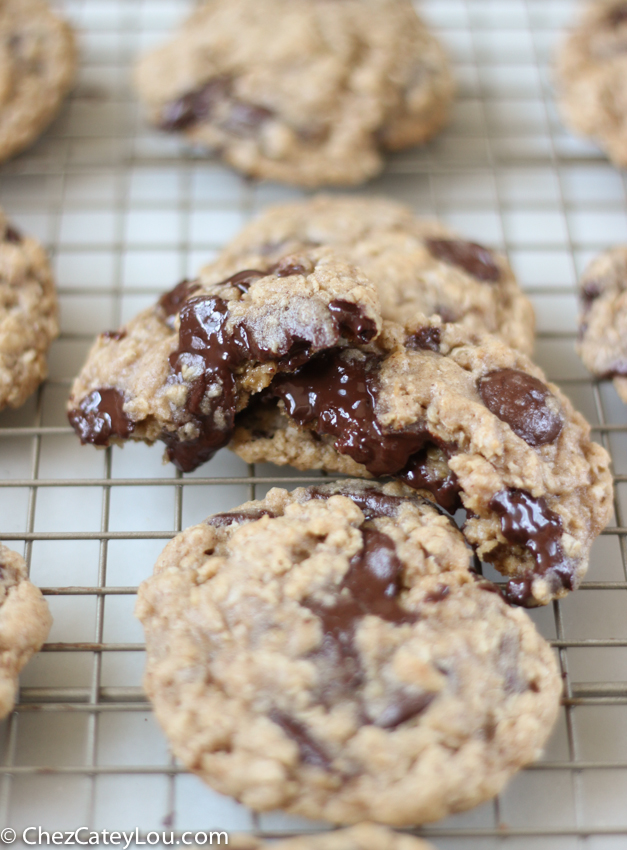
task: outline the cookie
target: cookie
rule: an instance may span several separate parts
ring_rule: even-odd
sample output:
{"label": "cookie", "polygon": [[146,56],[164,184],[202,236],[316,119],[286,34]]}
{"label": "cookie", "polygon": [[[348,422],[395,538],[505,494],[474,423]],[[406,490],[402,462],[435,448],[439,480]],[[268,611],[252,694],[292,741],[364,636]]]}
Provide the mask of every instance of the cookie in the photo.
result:
{"label": "cookie", "polygon": [[68,25],[54,14],[47,3],[42,0],[4,0],[0,6],[0,161],[7,159],[30,145],[52,121],[72,83],[75,75],[77,59],[73,33]]}
{"label": "cookie", "polygon": [[219,153],[228,164],[250,176],[310,186],[361,183],[383,168],[383,153],[420,143],[434,135],[447,120],[453,89],[451,70],[443,49],[416,14],[409,0],[268,0],[215,0],[198,8],[170,42],[143,57],[137,66],[136,85],[152,123],[164,130],[184,133],[193,143]]}
{"label": "cookie", "polygon": [[624,83],[627,72],[627,3],[623,0],[597,0],[586,5],[580,23],[566,39],[557,54],[555,75],[559,109],[565,123],[577,133],[592,139],[603,149],[614,163],[620,166],[627,166],[627,99]]}
{"label": "cookie", "polygon": [[46,601],[39,590],[28,580],[26,566],[23,558],[0,543],[0,718],[5,717],[13,708],[18,690],[18,677],[21,670],[32,656],[41,648],[49,632],[52,620]]}
{"label": "cookie", "polygon": [[508,579],[506,595],[513,603],[528,605],[544,604],[576,588],[586,571],[591,544],[609,520],[612,508],[612,483],[607,452],[590,440],[590,426],[563,395],[528,358],[493,337],[471,340],[458,325],[443,325],[433,317],[407,335],[400,326],[387,324],[376,343],[315,357],[293,375],[278,377],[237,419],[232,447],[246,462],[288,463],[301,470],[318,469],[366,477],[393,476],[408,486],[425,493],[452,512],[462,506],[468,512],[463,532],[482,560],[490,562]]}
{"label": "cookie", "polygon": [[51,343],[59,333],[57,295],[47,254],[36,240],[22,235],[9,223],[0,209],[0,409],[7,406],[19,407],[47,376],[46,354]]}
{"label": "cookie", "polygon": [[623,401],[627,404],[627,247],[622,246],[602,253],[588,265],[580,281],[580,306],[578,352],[585,366],[598,378],[612,378],[616,389]]}
{"label": "cookie", "polygon": [[79,377],[74,381],[68,406],[70,422],[83,442],[103,446],[128,439],[165,442],[167,458],[183,471],[192,471],[230,441],[236,412],[242,409],[251,395],[266,387],[277,372],[291,372],[317,352],[359,341],[368,342],[378,333],[381,323],[376,292],[364,275],[323,248],[294,254],[254,269],[217,263],[204,269],[196,281],[184,281],[120,330],[102,334],[96,342]]}
{"label": "cookie", "polygon": [[417,219],[408,207],[385,199],[321,195],[312,199],[271,207],[242,231],[224,251],[223,258],[249,265],[278,258],[283,253],[317,245],[325,245],[343,253],[349,261],[360,268],[377,287],[383,318],[404,323],[417,313],[426,315],[439,314],[445,322],[458,322],[473,333],[496,333],[511,346],[529,354],[533,348],[535,321],[533,307],[518,285],[513,272],[505,257],[482,246],[464,239],[437,222]]}
{"label": "cookie", "polygon": [[373,824],[363,823],[348,829],[310,834],[306,836],[293,837],[279,841],[263,841],[252,836],[234,835],[229,837],[229,846],[237,850],[434,850],[433,846],[424,841],[409,835],[391,831],[387,829]]}
{"label": "cookie", "polygon": [[368,818],[383,824],[400,826],[426,822],[475,805],[497,794],[511,775],[539,755],[558,712],[561,683],[553,653],[523,610],[509,607],[491,585],[470,571],[470,553],[455,525],[424,498],[402,499],[377,484],[350,482],[293,491],[274,489],[264,499],[212,517],[178,535],[163,551],[152,577],[140,586],[136,612],[145,629],[147,645],[145,688],[177,757],[216,789],[259,811],[279,809],[306,817],[348,824]]}

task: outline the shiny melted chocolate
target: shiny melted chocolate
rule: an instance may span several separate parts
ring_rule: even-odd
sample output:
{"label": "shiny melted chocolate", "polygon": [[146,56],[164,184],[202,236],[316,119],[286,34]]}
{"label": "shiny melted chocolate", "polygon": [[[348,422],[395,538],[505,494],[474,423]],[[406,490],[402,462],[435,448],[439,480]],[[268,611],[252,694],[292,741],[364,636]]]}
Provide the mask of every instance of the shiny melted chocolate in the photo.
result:
{"label": "shiny melted chocolate", "polygon": [[405,498],[387,495],[376,489],[359,490],[350,494],[340,492],[336,494],[312,488],[308,491],[311,499],[327,500],[333,495],[343,495],[352,500],[361,510],[366,520],[370,520],[381,517],[395,517],[399,508],[408,502]]}
{"label": "shiny melted chocolate", "polygon": [[206,524],[216,528],[225,527],[234,524],[240,524],[257,521],[265,516],[272,518],[276,516],[272,511],[265,509],[258,509],[256,510],[227,512],[213,515],[205,520]]}
{"label": "shiny melted chocolate", "polygon": [[126,415],[123,409],[124,397],[120,391],[112,388],[104,388],[93,391],[83,399],[79,407],[72,410],[68,415],[69,420],[83,444],[89,443],[100,446],[108,446],[111,438],[128,439],[134,428],[134,424]]}
{"label": "shiny melted chocolate", "polygon": [[200,282],[196,280],[191,281],[186,279],[182,281],[170,291],[161,296],[158,302],[158,305],[164,316],[166,323],[171,329],[174,325],[174,317],[178,314],[186,300],[196,291],[200,288]]}
{"label": "shiny melted chocolate", "polygon": [[439,505],[447,511],[453,513],[462,506],[460,495],[461,489],[457,475],[451,469],[447,467],[445,476],[441,476],[439,466],[429,461],[428,448],[425,448],[411,457],[406,467],[397,477],[409,486],[417,490],[425,490],[431,493],[437,501]]}
{"label": "shiny melted chocolate", "polygon": [[502,534],[509,543],[527,548],[533,555],[537,568],[534,573],[519,579],[510,579],[504,594],[507,600],[519,605],[533,605],[532,588],[533,579],[537,575],[543,576],[549,583],[553,592],[561,588],[575,589],[575,564],[565,555],[561,542],[563,527],[561,517],[549,508],[544,498],[535,498],[525,491],[511,489],[501,491],[491,498],[489,506],[500,517]]}
{"label": "shiny melted chocolate", "polygon": [[428,250],[433,257],[444,262],[461,268],[480,281],[490,283],[498,283],[501,278],[501,272],[490,250],[476,243],[459,240],[443,239],[428,239],[426,243]]}
{"label": "shiny melted chocolate", "polygon": [[438,327],[421,327],[406,339],[406,347],[412,350],[430,350],[438,354],[441,340],[441,329]]}
{"label": "shiny melted chocolate", "polygon": [[559,411],[547,404],[547,399],[554,398],[546,386],[539,380],[524,372],[508,368],[492,372],[480,379],[478,387],[481,398],[488,409],[495,415],[511,427],[513,431],[529,445],[535,447],[553,442],[560,434],[564,423]]}
{"label": "shiny melted chocolate", "polygon": [[339,327],[350,333],[350,338],[362,343],[368,343],[374,338],[377,332],[376,322],[365,315],[361,306],[344,300],[337,299],[329,303],[329,310],[338,323]]}

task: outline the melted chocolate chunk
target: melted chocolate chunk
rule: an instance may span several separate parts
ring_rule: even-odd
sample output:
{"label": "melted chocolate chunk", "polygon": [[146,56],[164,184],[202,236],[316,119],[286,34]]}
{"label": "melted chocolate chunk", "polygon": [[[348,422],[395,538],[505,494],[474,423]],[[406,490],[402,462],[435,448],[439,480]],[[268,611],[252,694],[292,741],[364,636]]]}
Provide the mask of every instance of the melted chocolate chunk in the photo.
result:
{"label": "melted chocolate chunk", "polygon": [[288,257],[278,261],[271,266],[268,271],[269,274],[273,274],[280,278],[288,277],[296,275],[305,275],[311,272],[312,267],[306,265],[295,261]]}
{"label": "melted chocolate chunk", "polygon": [[192,281],[184,280],[171,290],[167,292],[159,299],[158,304],[164,315],[167,324],[172,327],[173,323],[168,320],[177,315],[188,298],[191,295],[200,288],[200,283],[196,280]]}
{"label": "melted chocolate chunk", "polygon": [[459,240],[441,239],[428,239],[426,243],[428,249],[432,256],[444,262],[461,268],[477,279],[484,282],[495,283],[500,281],[501,273],[490,250],[476,243]]}
{"label": "melted chocolate chunk", "polygon": [[332,764],[332,760],[321,744],[312,737],[305,725],[295,718],[273,708],[269,714],[270,720],[281,728],[286,735],[297,744],[300,757],[303,763],[314,767],[319,767],[325,770],[329,770]]}
{"label": "melted chocolate chunk", "polygon": [[223,281],[220,285],[225,286],[231,286],[239,290],[242,295],[246,293],[254,282],[268,275],[270,273],[252,269],[247,269],[235,274],[229,278]]}
{"label": "melted chocolate chunk", "polygon": [[422,448],[428,438],[427,430],[418,428],[414,431],[384,433],[375,415],[376,392],[376,379],[380,359],[373,354],[361,359],[350,360],[333,351],[314,359],[293,375],[281,375],[274,379],[269,392],[284,401],[286,413],[302,426],[314,424],[316,434],[333,436],[337,452],[348,455],[365,466],[370,473],[376,476],[397,474],[406,466],[411,455]]}
{"label": "melted chocolate chunk", "polygon": [[69,420],[83,444],[90,443],[100,446],[108,446],[111,438],[127,439],[134,429],[134,424],[126,415],[123,409],[124,397],[120,391],[112,388],[95,390],[83,399],[78,408],[71,411],[68,415]]}
{"label": "melted chocolate chunk", "polygon": [[402,692],[395,696],[394,702],[385,708],[377,718],[373,720],[373,724],[379,728],[392,729],[413,718],[424,712],[431,703],[436,695],[428,692],[419,694],[411,694],[406,692]]}
{"label": "melted chocolate chunk", "polygon": [[268,509],[259,509],[257,510],[227,512],[211,516],[205,521],[207,525],[214,527],[225,527],[234,524],[241,524],[256,521],[265,516],[273,518],[277,515]]}
{"label": "melted chocolate chunk", "polygon": [[563,427],[564,422],[559,412],[547,404],[547,399],[554,398],[547,388],[542,382],[526,373],[508,368],[492,372],[480,379],[478,387],[481,398],[491,412],[511,427],[513,431],[529,445],[535,447],[552,442],[558,437]]}
{"label": "melted chocolate chunk", "polygon": [[414,489],[419,490],[426,490],[432,493],[440,506],[451,513],[462,506],[460,495],[461,489],[457,476],[450,468],[446,467],[446,473],[443,478],[440,474],[440,465],[430,461],[428,456],[429,450],[426,448],[412,456],[405,469],[400,472],[397,477]]}
{"label": "melted chocolate chunk", "polygon": [[209,81],[201,87],[165,105],[162,111],[159,124],[162,129],[168,131],[184,130],[202,121],[210,116],[218,103],[228,97],[231,87],[231,79],[226,76],[220,76]]}
{"label": "melted chocolate chunk", "polygon": [[430,350],[438,354],[441,338],[441,329],[438,327],[424,327],[419,329],[407,338],[406,345],[410,350]]}
{"label": "melted chocolate chunk", "polygon": [[19,231],[12,226],[7,224],[5,231],[5,241],[14,244],[21,244],[22,240],[22,236]]}
{"label": "melted chocolate chunk", "polygon": [[329,309],[332,314],[338,323],[341,330],[349,339],[364,343],[370,342],[375,336],[377,332],[376,322],[372,319],[366,316],[361,306],[347,301],[337,299],[329,303]]}
{"label": "melted chocolate chunk", "polygon": [[125,330],[111,331],[106,331],[101,334],[101,337],[105,339],[115,341],[119,341],[123,339],[127,336],[127,332]]}
{"label": "melted chocolate chunk", "polygon": [[523,490],[502,490],[490,499],[489,507],[501,518],[501,531],[508,543],[525,547],[532,553],[537,567],[535,575],[530,574],[509,581],[503,595],[511,603],[521,605],[533,605],[532,588],[533,579],[537,575],[543,576],[549,583],[551,591],[555,592],[562,588],[573,590],[575,586],[575,565],[565,554],[561,544],[563,528],[561,517],[549,508],[544,498],[535,498]]}
{"label": "melted chocolate chunk", "polygon": [[374,489],[370,489],[348,494],[341,493],[335,494],[318,490],[314,488],[310,492],[312,499],[320,499],[327,500],[333,495],[344,495],[352,500],[361,510],[365,517],[366,521],[381,517],[395,517],[398,510],[402,505],[407,503],[409,499],[393,496],[389,496]]}

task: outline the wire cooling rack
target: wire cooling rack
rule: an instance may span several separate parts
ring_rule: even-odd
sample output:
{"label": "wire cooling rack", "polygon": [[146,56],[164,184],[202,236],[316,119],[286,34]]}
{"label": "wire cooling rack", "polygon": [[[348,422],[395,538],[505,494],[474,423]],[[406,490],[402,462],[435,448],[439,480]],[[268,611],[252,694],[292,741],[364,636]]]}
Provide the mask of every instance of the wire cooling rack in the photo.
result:
{"label": "wire cooling rack", "polygon": [[[141,691],[143,636],[132,614],[137,584],[148,575],[165,541],[182,528],[280,484],[293,485],[317,478],[269,466],[248,467],[226,450],[195,474],[181,477],[161,462],[159,449],[136,445],[102,451],[80,447],[65,421],[64,399],[95,333],[118,325],[209,259],[252,214],[269,203],[299,196],[299,191],[248,182],[176,141],[151,132],[143,123],[128,80],[136,53],[164,37],[191,6],[186,0],[68,0],[60,5],[79,31],[82,55],[79,83],[59,119],[36,146],[0,169],[0,201],[17,225],[43,239],[53,257],[61,293],[63,332],[52,351],[50,380],[21,410],[0,414],[0,538],[26,554],[33,580],[43,587],[55,619],[48,645],[24,670],[19,703],[0,733],[0,822],[19,831],[34,824],[49,829],[220,829],[282,834],[324,827],[279,814],[258,816],[207,788],[172,759]],[[450,129],[429,145],[392,158],[385,175],[360,192],[386,194],[410,203],[418,213],[435,214],[472,238],[506,249],[524,287],[535,303],[539,321],[538,360],[594,425],[597,438],[612,452],[617,487],[615,519],[595,546],[588,578],[579,593],[531,615],[559,654],[566,686],[561,718],[542,761],[520,774],[496,801],[423,830],[440,850],[480,848],[615,850],[627,847],[627,518],[627,412],[609,384],[590,381],[574,353],[575,279],[590,256],[616,242],[627,242],[627,209],[625,176],[612,168],[593,146],[570,137],[556,118],[547,66],[557,37],[576,12],[574,0],[428,0],[421,9],[451,50],[461,90]]]}

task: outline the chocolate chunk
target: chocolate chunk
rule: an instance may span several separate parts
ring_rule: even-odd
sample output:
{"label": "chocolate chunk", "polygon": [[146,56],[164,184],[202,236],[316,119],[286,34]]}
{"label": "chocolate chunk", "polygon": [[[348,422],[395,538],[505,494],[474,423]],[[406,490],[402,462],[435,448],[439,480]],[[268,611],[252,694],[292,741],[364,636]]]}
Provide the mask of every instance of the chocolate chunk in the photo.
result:
{"label": "chocolate chunk", "polygon": [[106,331],[101,334],[101,337],[105,339],[115,341],[119,341],[123,339],[127,336],[127,332],[125,330],[111,331]]}
{"label": "chocolate chunk", "polygon": [[301,761],[305,764],[327,770],[331,768],[332,760],[321,744],[313,738],[304,724],[295,718],[273,708],[269,714],[270,720],[281,728],[286,735],[297,744]]}
{"label": "chocolate chunk", "polygon": [[7,225],[5,231],[5,241],[14,244],[21,244],[23,240],[20,232],[11,225]]}
{"label": "chocolate chunk", "polygon": [[82,400],[78,408],[71,411],[68,415],[69,420],[83,444],[90,443],[100,446],[108,446],[111,438],[127,439],[134,429],[134,424],[126,415],[123,409],[124,397],[119,390],[111,388],[95,390]]}
{"label": "chocolate chunk", "polygon": [[158,304],[163,313],[168,326],[173,327],[174,323],[168,320],[177,315],[189,296],[200,288],[200,282],[196,280],[190,281],[186,279],[182,281],[170,291],[160,297]]}
{"label": "chocolate chunk", "polygon": [[293,375],[280,375],[275,378],[269,392],[284,401],[286,411],[300,426],[313,425],[317,434],[333,436],[336,450],[362,464],[375,476],[394,475],[404,468],[412,454],[421,449],[429,437],[426,429],[417,428],[413,431],[384,432],[375,415],[376,381],[380,359],[372,354],[363,358],[348,359],[336,351],[315,358]]}
{"label": "chocolate chunk", "polygon": [[220,285],[226,286],[230,286],[239,290],[242,294],[246,293],[255,281],[267,276],[268,272],[251,269],[247,269],[237,273],[220,283]]}
{"label": "chocolate chunk", "polygon": [[162,110],[159,125],[163,130],[170,131],[184,130],[200,122],[209,117],[218,103],[228,97],[231,87],[231,79],[225,75],[210,80],[201,87],[165,105]]}
{"label": "chocolate chunk", "polygon": [[241,524],[256,521],[265,516],[273,518],[277,515],[268,509],[259,509],[258,510],[226,512],[220,514],[216,514],[210,517],[205,521],[207,525],[214,527],[225,527],[234,524]]}
{"label": "chocolate chunk", "polygon": [[581,288],[580,293],[580,300],[583,311],[588,312],[591,307],[593,302],[601,295],[604,290],[603,286],[599,280],[588,280]]}
{"label": "chocolate chunk", "polygon": [[[524,372],[508,368],[492,372],[480,379],[478,387],[482,400],[491,412],[511,427],[513,431],[529,445],[535,447],[552,442],[558,437],[563,427],[563,420],[556,407],[558,402],[542,382]],[[554,407],[547,404],[548,400],[553,401]]]}
{"label": "chocolate chunk", "polygon": [[[575,565],[565,554],[561,544],[563,528],[561,517],[549,508],[544,498],[535,498],[525,491],[513,489],[501,491],[491,498],[489,506],[501,519],[501,531],[508,543],[527,548],[533,556],[536,564],[536,575],[542,576],[548,581],[551,591],[555,594],[560,588],[575,589]],[[514,604],[525,605],[533,605],[532,584],[535,576],[529,574],[509,581],[504,593],[505,598]]]}
{"label": "chocolate chunk", "polygon": [[347,301],[337,299],[329,303],[329,310],[337,321],[339,325],[341,332],[351,340],[363,343],[368,343],[374,338],[377,332],[376,322],[372,319],[366,316],[361,306]]}
{"label": "chocolate chunk", "polygon": [[439,353],[441,337],[441,329],[438,327],[422,327],[412,334],[406,339],[406,346],[411,350],[430,350],[434,352]]}
{"label": "chocolate chunk", "polygon": [[411,457],[405,469],[400,472],[397,477],[413,489],[431,492],[440,506],[451,513],[462,506],[460,496],[461,489],[457,476],[444,461],[437,463],[429,456],[431,450],[426,448]]}
{"label": "chocolate chunk", "polygon": [[437,604],[446,598],[450,593],[450,589],[449,585],[439,584],[435,590],[430,592],[426,594],[424,598],[424,602]]}
{"label": "chocolate chunk", "polygon": [[341,493],[337,494],[333,494],[313,488],[310,492],[311,499],[322,499],[327,500],[333,495],[344,495],[352,500],[363,512],[366,520],[371,520],[380,517],[395,517],[398,510],[402,505],[407,503],[409,500],[401,497],[389,496],[375,489],[361,490],[355,493],[347,494]]}
{"label": "chocolate chunk", "polygon": [[424,712],[436,696],[432,693],[410,694],[405,692],[397,695],[393,703],[386,707],[376,719],[373,719],[373,724],[380,728],[393,729]]}
{"label": "chocolate chunk", "polygon": [[223,124],[224,128],[235,135],[243,137],[254,135],[264,123],[273,117],[275,113],[271,110],[264,107],[236,100],[231,105],[228,116]]}
{"label": "chocolate chunk", "polygon": [[292,258],[288,257],[282,259],[270,266],[268,273],[273,274],[280,278],[288,277],[296,275],[305,275],[311,272],[313,267],[309,265],[295,261]]}
{"label": "chocolate chunk", "polygon": [[428,239],[426,243],[428,249],[432,256],[444,262],[461,268],[480,281],[492,283],[500,282],[501,272],[490,250],[479,244],[460,240],[440,239]]}

